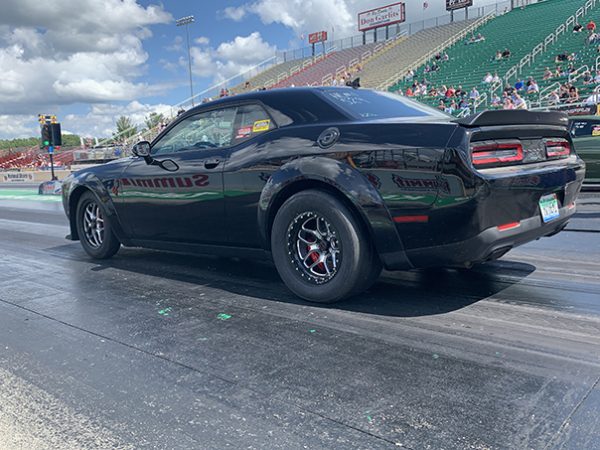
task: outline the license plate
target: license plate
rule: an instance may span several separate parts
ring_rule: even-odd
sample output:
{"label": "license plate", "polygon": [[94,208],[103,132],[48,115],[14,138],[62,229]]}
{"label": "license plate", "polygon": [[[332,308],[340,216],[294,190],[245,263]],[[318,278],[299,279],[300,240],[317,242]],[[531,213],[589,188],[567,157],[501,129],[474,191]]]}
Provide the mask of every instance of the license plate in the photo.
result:
{"label": "license plate", "polygon": [[559,217],[560,213],[559,212],[558,202],[556,194],[551,194],[549,195],[542,196],[539,202],[542,218],[544,223],[547,223]]}

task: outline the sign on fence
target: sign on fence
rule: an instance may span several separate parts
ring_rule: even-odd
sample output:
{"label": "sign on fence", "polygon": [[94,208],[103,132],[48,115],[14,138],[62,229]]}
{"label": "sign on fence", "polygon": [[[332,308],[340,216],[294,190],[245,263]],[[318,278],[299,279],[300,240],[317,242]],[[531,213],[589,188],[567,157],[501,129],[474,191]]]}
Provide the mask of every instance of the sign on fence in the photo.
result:
{"label": "sign on fence", "polygon": [[382,7],[358,13],[358,29],[362,32],[398,23],[405,22],[405,3],[399,2]]}

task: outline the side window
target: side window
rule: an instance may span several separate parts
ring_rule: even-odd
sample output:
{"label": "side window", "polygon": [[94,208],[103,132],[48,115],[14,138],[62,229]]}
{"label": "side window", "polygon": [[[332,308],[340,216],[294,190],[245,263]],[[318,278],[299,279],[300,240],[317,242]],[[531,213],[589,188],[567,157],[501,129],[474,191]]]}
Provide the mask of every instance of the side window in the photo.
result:
{"label": "side window", "polygon": [[152,155],[158,155],[175,153],[188,150],[194,150],[225,147],[231,145],[232,141],[234,120],[237,108],[234,107],[210,111],[191,116],[181,121],[165,134],[152,148]]}
{"label": "side window", "polygon": [[237,115],[236,126],[234,132],[234,144],[238,144],[247,140],[259,134],[275,128],[275,125],[265,110],[260,105],[246,105],[238,107]]}

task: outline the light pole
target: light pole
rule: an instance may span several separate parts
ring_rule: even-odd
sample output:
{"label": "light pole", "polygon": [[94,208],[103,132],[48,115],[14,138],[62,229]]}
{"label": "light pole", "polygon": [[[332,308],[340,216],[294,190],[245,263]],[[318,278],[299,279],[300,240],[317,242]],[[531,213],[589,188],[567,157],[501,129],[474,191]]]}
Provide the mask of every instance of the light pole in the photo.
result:
{"label": "light pole", "polygon": [[176,26],[184,26],[185,24],[187,40],[188,58],[189,73],[190,89],[192,103],[192,107],[194,106],[193,93],[192,69],[191,61],[191,57],[189,37],[189,29],[188,25],[191,23],[194,23],[194,16],[187,16],[176,20]]}

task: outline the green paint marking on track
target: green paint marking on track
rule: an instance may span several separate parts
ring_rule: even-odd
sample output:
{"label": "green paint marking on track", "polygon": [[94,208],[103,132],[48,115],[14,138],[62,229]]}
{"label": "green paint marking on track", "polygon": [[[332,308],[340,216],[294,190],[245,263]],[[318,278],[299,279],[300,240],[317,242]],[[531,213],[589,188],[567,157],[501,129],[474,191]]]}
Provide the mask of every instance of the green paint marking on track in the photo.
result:
{"label": "green paint marking on track", "polygon": [[314,329],[310,329],[309,331],[310,333],[314,333],[317,331]]}
{"label": "green paint marking on track", "polygon": [[232,316],[228,314],[222,313],[221,313],[217,315],[217,319],[222,320],[227,320],[231,318]]}
{"label": "green paint marking on track", "polygon": [[59,195],[39,195],[37,189],[0,189],[0,200],[21,200],[32,201],[55,202],[60,202],[63,198]]}
{"label": "green paint marking on track", "polygon": [[158,313],[159,315],[168,316],[171,311],[172,311],[172,307],[168,307],[158,311]]}

